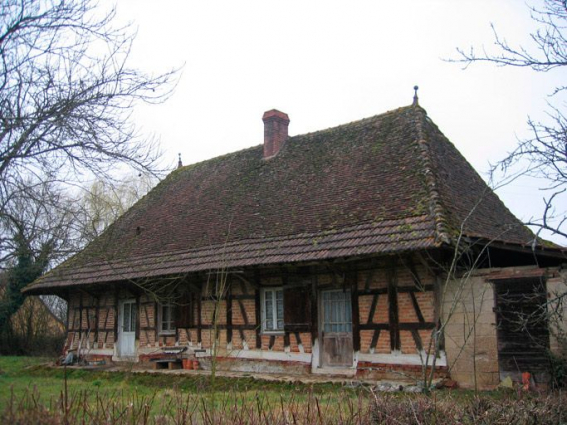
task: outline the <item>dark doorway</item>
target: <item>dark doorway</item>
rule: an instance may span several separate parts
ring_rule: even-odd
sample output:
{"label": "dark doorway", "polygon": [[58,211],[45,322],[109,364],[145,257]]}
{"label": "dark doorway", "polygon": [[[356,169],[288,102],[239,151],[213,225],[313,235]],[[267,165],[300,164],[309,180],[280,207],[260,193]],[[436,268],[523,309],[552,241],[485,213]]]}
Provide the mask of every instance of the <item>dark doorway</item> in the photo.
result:
{"label": "dark doorway", "polygon": [[546,285],[542,277],[499,280],[494,281],[495,294],[499,371],[501,380],[509,376],[515,381],[521,381],[521,374],[529,371],[536,383],[546,383],[550,382],[549,360],[548,356],[549,348],[549,335],[546,304]]}

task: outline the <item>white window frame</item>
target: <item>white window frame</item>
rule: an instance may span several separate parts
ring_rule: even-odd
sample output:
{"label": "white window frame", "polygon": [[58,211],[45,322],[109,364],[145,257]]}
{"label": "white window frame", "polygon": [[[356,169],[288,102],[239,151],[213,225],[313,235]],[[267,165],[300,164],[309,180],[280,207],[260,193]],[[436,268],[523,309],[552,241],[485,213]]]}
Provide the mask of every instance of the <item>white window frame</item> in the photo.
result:
{"label": "white window frame", "polygon": [[[261,312],[262,318],[262,333],[271,335],[276,334],[284,334],[284,328],[278,329],[277,326],[278,322],[277,311],[277,300],[276,293],[281,291],[282,295],[282,305],[283,303],[283,287],[271,287],[267,288],[262,288],[262,299],[261,297],[262,304]],[[267,329],[267,321],[266,302],[268,298],[271,298],[272,304],[272,329]],[[280,319],[283,324],[284,319],[283,315],[284,311],[282,308],[282,316]]]}
{"label": "white window frame", "polygon": [[[159,303],[158,306],[159,313],[158,316],[159,317],[158,324],[159,335],[175,335],[176,331],[174,312],[175,306],[169,302],[164,303]],[[168,306],[169,316],[169,320],[165,321],[164,318],[164,313],[163,308]],[[163,329],[165,323],[169,323],[168,329]]]}

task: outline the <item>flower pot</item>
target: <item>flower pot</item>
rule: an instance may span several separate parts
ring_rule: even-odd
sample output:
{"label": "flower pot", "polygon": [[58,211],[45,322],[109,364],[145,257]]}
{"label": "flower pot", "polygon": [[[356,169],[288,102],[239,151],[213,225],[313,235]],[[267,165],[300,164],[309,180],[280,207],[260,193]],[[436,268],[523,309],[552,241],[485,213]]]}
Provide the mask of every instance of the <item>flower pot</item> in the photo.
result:
{"label": "flower pot", "polygon": [[193,369],[193,364],[192,360],[188,359],[182,359],[183,369],[185,369],[189,370]]}
{"label": "flower pot", "polygon": [[198,370],[200,368],[199,365],[199,361],[197,360],[193,360],[193,368],[194,370]]}

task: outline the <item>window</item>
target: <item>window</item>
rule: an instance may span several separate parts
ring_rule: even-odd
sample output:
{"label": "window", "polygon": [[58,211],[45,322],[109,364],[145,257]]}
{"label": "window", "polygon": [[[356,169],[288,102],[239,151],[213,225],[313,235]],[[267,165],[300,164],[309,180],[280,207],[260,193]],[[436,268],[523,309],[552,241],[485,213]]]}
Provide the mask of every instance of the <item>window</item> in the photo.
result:
{"label": "window", "polygon": [[323,330],[327,333],[348,333],[352,332],[352,322],[351,301],[350,292],[344,292],[341,290],[327,290],[322,293],[323,323]]}
{"label": "window", "polygon": [[126,301],[128,302],[123,302],[122,307],[122,332],[135,332],[136,328],[137,315],[136,302],[134,301]]}
{"label": "window", "polygon": [[284,300],[282,288],[263,289],[262,322],[262,330],[268,333],[283,332],[284,328]]}
{"label": "window", "polygon": [[171,334],[175,333],[174,307],[170,302],[165,304],[159,304],[160,309],[160,313],[159,330],[160,334]]}

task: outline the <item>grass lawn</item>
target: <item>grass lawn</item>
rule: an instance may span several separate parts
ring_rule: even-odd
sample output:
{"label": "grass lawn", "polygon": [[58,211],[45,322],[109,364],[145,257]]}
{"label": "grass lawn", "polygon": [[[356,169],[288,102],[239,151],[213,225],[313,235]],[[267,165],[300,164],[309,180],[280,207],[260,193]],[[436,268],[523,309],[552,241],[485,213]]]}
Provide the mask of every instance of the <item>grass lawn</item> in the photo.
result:
{"label": "grass lawn", "polygon": [[356,388],[347,388],[338,384],[322,384],[308,385],[260,381],[249,378],[229,378],[217,377],[215,383],[216,391],[212,391],[209,377],[201,375],[172,375],[166,374],[123,372],[110,372],[90,370],[54,368],[47,366],[51,359],[27,357],[0,357],[0,413],[7,410],[13,399],[36,403],[46,406],[52,406],[62,401],[65,385],[65,372],[67,376],[67,390],[70,400],[86,399],[90,403],[100,403],[100,399],[111,400],[125,406],[138,403],[151,405],[151,413],[158,416],[180,404],[200,405],[214,403],[219,409],[225,409],[229,406],[241,406],[251,404],[266,411],[281,410],[292,405],[300,410],[309,406],[316,399],[314,407],[329,414],[342,408],[345,412],[361,408],[362,403],[367,408],[370,393],[368,389]]}
{"label": "grass lawn", "polygon": [[[472,424],[548,424],[567,423],[567,398],[563,393],[541,394],[524,394],[514,390],[478,394],[468,391],[436,391],[432,395],[396,393],[373,393],[369,387],[350,388],[337,384],[319,384],[311,385],[260,381],[249,378],[229,378],[217,377],[214,392],[208,376],[185,374],[181,375],[122,372],[107,372],[92,370],[52,368],[45,365],[50,359],[23,357],[0,357],[0,423],[21,424],[73,424],[77,423],[108,424],[202,424],[311,424],[365,424],[369,423],[390,424],[451,424],[455,423]],[[67,399],[64,395],[65,373],[67,373]]]}

